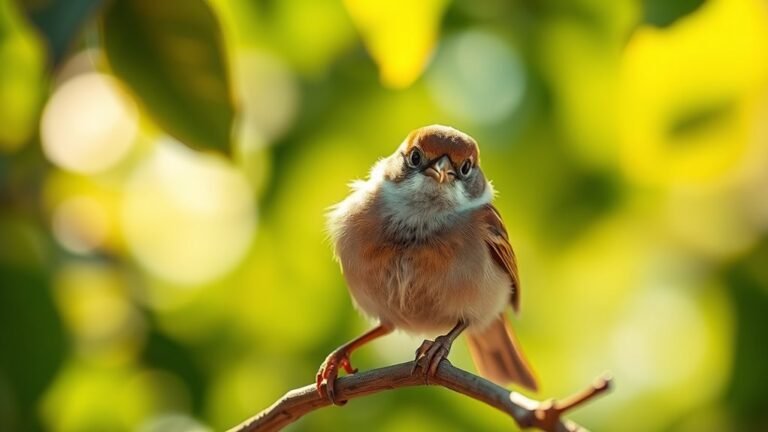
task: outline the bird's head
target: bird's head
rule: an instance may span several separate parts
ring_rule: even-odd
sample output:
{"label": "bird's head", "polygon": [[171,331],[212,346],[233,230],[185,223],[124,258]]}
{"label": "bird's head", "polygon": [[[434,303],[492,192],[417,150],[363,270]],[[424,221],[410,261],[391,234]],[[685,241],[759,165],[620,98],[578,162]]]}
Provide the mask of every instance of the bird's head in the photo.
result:
{"label": "bird's head", "polygon": [[479,150],[476,142],[468,135],[455,129],[444,126],[434,125],[421,128],[411,132],[400,147],[399,152],[404,161],[403,167],[406,172],[417,172],[432,178],[439,184],[449,184],[455,181],[465,181],[475,179],[478,168]]}
{"label": "bird's head", "polygon": [[479,150],[476,141],[467,134],[450,127],[438,125],[431,125],[412,131],[406,138],[394,154],[380,163],[379,175],[383,177],[384,195],[385,202],[392,211],[406,218],[419,219],[444,216],[454,214],[486,204],[493,198],[493,189],[484,176],[479,164]]}

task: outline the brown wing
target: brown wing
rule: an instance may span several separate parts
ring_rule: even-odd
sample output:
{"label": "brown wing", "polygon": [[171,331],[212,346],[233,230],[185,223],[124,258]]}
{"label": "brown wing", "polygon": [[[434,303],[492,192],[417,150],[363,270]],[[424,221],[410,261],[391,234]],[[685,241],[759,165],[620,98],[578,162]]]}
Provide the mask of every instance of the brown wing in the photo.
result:
{"label": "brown wing", "polygon": [[485,222],[486,228],[484,238],[495,261],[511,277],[511,294],[510,301],[514,311],[517,313],[519,309],[520,293],[520,284],[515,255],[513,250],[509,242],[508,235],[498,210],[493,206],[489,204],[481,209],[483,221]]}

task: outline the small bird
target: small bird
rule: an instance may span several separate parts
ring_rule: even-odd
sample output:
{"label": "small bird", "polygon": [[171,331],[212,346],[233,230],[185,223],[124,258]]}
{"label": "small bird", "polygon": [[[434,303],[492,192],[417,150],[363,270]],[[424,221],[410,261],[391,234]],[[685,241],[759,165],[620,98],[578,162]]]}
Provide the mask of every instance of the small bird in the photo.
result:
{"label": "small bird", "polygon": [[531,369],[516,345],[516,340],[504,314],[508,305],[518,312],[520,300],[520,284],[515,256],[500,214],[492,204],[495,191],[480,169],[478,144],[469,135],[448,126],[432,125],[412,131],[393,154],[374,164],[367,180],[353,182],[350,196],[330,209],[328,216],[328,232],[354,303],[364,314],[378,321],[379,325],[328,354],[315,377],[318,391],[336,405],[345,404],[336,397],[335,382],[341,367],[348,373],[356,372],[350,361],[350,354],[361,346],[396,329],[412,334],[442,334],[433,340],[425,340],[417,350],[412,374],[420,364],[426,380],[435,375],[441,360],[447,356],[454,340],[466,329],[471,354],[480,374],[502,385],[513,382],[534,391],[538,386]]}

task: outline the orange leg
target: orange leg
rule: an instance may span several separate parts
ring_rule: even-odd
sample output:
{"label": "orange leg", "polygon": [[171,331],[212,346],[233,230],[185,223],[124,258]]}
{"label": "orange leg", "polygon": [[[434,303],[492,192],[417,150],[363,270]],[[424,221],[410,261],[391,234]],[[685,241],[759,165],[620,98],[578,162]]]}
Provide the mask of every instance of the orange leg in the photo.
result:
{"label": "orange leg", "polygon": [[316,383],[318,392],[322,395],[324,394],[322,384],[325,380],[327,396],[332,403],[336,405],[344,405],[347,401],[337,401],[335,393],[335,383],[340,366],[349,374],[357,372],[352,366],[349,357],[354,350],[373,340],[390,333],[393,329],[389,327],[381,324],[357,338],[343,345],[330,353],[320,367],[316,377]]}
{"label": "orange leg", "polygon": [[420,363],[422,363],[423,373],[427,383],[430,377],[434,376],[441,361],[448,356],[453,342],[469,325],[461,320],[445,335],[439,336],[433,341],[425,340],[416,352],[416,356],[411,373],[413,374]]}

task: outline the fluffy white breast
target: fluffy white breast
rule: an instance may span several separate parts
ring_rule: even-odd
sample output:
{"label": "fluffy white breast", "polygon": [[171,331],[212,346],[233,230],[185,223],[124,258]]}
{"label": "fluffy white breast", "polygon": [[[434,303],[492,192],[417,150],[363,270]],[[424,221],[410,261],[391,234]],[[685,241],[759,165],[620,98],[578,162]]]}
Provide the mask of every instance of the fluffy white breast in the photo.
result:
{"label": "fluffy white breast", "polygon": [[399,232],[418,238],[423,238],[449,225],[468,211],[482,206],[491,202],[495,193],[491,183],[486,181],[484,192],[478,197],[470,198],[462,182],[458,180],[445,184],[438,183],[433,179],[421,174],[417,174],[399,182],[395,182],[384,179],[378,181],[385,219],[390,223],[389,229],[395,234]]}

